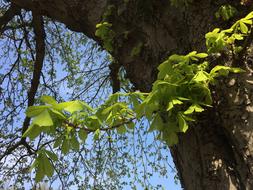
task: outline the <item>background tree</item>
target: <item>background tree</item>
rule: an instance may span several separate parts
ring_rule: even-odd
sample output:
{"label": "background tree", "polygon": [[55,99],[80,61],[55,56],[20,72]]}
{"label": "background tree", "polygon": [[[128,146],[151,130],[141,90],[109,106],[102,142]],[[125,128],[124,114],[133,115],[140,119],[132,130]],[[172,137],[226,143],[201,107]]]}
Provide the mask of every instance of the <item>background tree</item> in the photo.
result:
{"label": "background tree", "polygon": [[[144,92],[151,91],[152,83],[156,80],[157,72],[157,66],[170,55],[175,53],[186,54],[192,50],[205,51],[205,33],[212,30],[216,27],[228,28],[235,21],[245,16],[251,8],[251,1],[217,1],[205,0],[200,2],[195,0],[187,1],[183,0],[171,1],[136,0],[122,1],[72,1],[42,0],[38,1],[22,0],[12,0],[10,6],[1,19],[2,31],[14,16],[25,10],[32,12],[33,25],[37,50],[34,60],[35,65],[41,65],[43,60],[43,50],[45,46],[45,34],[43,24],[46,17],[63,23],[70,29],[77,32],[82,32],[102,45],[113,56],[114,61],[110,66],[112,83],[115,87],[114,91],[119,89],[116,75],[119,68],[124,68],[126,73],[125,77],[129,79],[135,88]],[[214,54],[210,61],[213,66],[218,63],[231,66],[239,66],[245,70],[245,74],[237,75],[223,81],[212,90],[214,105],[198,118],[198,123],[193,126],[184,134],[179,134],[179,143],[171,148],[174,160],[179,172],[179,177],[185,189],[249,189],[253,188],[252,179],[252,139],[251,135],[252,129],[252,106],[251,87],[252,83],[251,56],[251,35],[249,35],[242,45],[242,51],[237,55],[225,48],[218,54]],[[34,93],[38,85],[38,74],[34,74],[31,87],[28,93],[28,106],[33,105]],[[228,15],[219,12],[220,8],[228,3],[237,10],[237,14],[233,14],[232,18]],[[28,151],[32,151],[31,147],[23,137],[19,142],[7,150],[7,154],[22,144],[26,147]],[[28,117],[23,127],[23,133],[28,126]],[[240,30],[246,33],[244,24],[240,24]],[[214,14],[222,19],[216,19]]]}

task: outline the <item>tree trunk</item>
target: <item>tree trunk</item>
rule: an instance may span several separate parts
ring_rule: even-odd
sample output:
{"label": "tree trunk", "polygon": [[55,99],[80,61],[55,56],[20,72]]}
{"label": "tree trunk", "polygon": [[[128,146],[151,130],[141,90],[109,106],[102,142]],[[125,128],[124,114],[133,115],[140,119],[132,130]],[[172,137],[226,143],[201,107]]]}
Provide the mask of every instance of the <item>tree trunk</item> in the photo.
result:
{"label": "tree trunk", "polygon": [[[230,22],[224,23],[215,19],[214,14],[222,4],[230,3],[239,10],[238,18],[243,17],[251,8],[240,4],[239,0],[228,1],[224,0],[204,0],[200,1],[194,0],[186,6],[173,7],[168,0],[131,0],[127,1],[109,0],[96,0],[92,1],[80,0],[12,0],[13,3],[27,10],[31,10],[61,22],[74,31],[82,32],[102,45],[102,41],[95,36],[96,24],[102,21],[102,17],[107,14],[106,21],[112,23],[112,29],[115,34],[113,41],[113,49],[111,53],[121,66],[125,68],[128,77],[137,89],[148,92],[152,86],[152,82],[156,79],[157,67],[165,58],[174,53],[180,54],[195,50],[205,51],[205,33],[219,26],[231,26]],[[179,144],[170,148],[177,168],[182,185],[187,190],[214,190],[253,189],[253,112],[253,87],[253,82],[251,66],[253,53],[250,48],[239,65],[247,70],[246,74],[235,75],[228,80],[222,81],[213,92],[214,98],[214,107],[199,116],[199,122],[184,134],[180,134]],[[132,51],[135,47],[139,47],[139,52],[133,55]]]}

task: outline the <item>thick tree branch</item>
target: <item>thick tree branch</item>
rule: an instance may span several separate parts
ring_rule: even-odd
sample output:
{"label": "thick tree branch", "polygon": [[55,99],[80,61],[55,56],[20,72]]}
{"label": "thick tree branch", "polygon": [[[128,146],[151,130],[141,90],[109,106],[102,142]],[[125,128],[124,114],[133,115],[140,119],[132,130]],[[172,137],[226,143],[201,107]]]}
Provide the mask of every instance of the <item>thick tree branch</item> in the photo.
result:
{"label": "thick tree branch", "polygon": [[[31,86],[29,91],[28,92],[28,106],[32,106],[34,104],[36,92],[37,92],[40,81],[41,71],[42,70],[45,53],[45,41],[44,43],[45,38],[45,34],[42,16],[37,14],[33,12],[33,24],[35,36],[36,46],[36,56],[34,65],[33,76],[31,82]],[[21,140],[12,146],[8,148],[0,158],[0,160],[4,157],[10,154],[17,148],[21,145],[25,146],[29,154],[33,154],[34,153],[34,149],[26,142],[26,138],[22,136]],[[23,123],[22,130],[22,135],[26,131],[29,126],[30,122],[30,118],[26,117]]]}
{"label": "thick tree branch", "polygon": [[1,18],[0,16],[0,36],[3,32],[4,30],[5,32],[5,28],[10,21],[12,20],[14,16],[20,14],[21,9],[17,5],[13,5],[13,3],[10,7],[5,13]]}
{"label": "thick tree branch", "polygon": [[[36,59],[34,65],[33,77],[32,78],[31,85],[30,89],[28,93],[28,106],[32,106],[34,103],[36,92],[37,92],[40,81],[41,71],[42,70],[45,53],[45,43],[44,38],[45,40],[45,34],[43,22],[43,19],[41,15],[37,15],[37,14],[33,12],[33,23],[35,36],[36,46]],[[24,123],[23,122],[22,134],[26,131],[28,127],[30,122],[30,118],[26,117]],[[22,138],[23,142],[25,139],[26,138]]]}
{"label": "thick tree branch", "polygon": [[82,0],[71,1],[67,0],[63,1],[64,0],[11,0],[11,2],[29,11],[32,11],[47,17],[52,18],[52,19],[63,23],[72,30],[79,32],[83,32],[91,38],[95,38],[95,32],[96,28],[95,27],[97,23],[99,23],[103,14],[107,4],[107,0],[98,0],[94,1]]}
{"label": "thick tree branch", "polygon": [[[32,106],[34,103],[35,97],[38,87],[44,58],[45,54],[45,43],[44,41],[45,37],[45,33],[43,24],[43,20],[42,16],[35,14],[33,14],[33,24],[35,36],[36,46],[36,59],[34,65],[33,78],[32,76],[30,91],[29,89],[28,96],[28,106]],[[20,141],[6,149],[6,150],[2,156],[1,154],[0,160],[6,156],[10,154],[17,148],[21,145],[25,146],[29,154],[33,154],[33,148],[26,142],[26,138],[22,137]],[[30,118],[26,117],[23,123],[22,130],[22,134],[26,131],[30,123]]]}

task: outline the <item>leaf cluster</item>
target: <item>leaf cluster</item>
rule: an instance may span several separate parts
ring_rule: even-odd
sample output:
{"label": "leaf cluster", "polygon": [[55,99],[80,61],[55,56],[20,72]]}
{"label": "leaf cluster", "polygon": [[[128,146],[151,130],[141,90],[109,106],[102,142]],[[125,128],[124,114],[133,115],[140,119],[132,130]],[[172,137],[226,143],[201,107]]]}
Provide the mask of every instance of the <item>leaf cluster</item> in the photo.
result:
{"label": "leaf cluster", "polygon": [[206,34],[206,44],[208,51],[208,53],[215,53],[228,50],[232,50],[234,54],[235,53],[237,53],[243,48],[240,46],[236,46],[236,42],[244,40],[247,35],[251,32],[252,27],[253,11],[246,16],[246,17],[239,20],[232,25],[229,29],[223,30],[216,28],[213,31]]}
{"label": "leaf cluster", "polygon": [[113,51],[113,40],[115,36],[115,34],[111,28],[112,26],[112,24],[107,22],[103,22],[96,25],[96,30],[95,35],[101,39],[102,39],[104,48],[108,51],[111,52]]}
{"label": "leaf cluster", "polygon": [[215,16],[217,19],[221,18],[226,21],[234,17],[238,12],[236,8],[228,4],[226,5],[222,5],[215,14]]}
{"label": "leaf cluster", "polygon": [[209,84],[216,84],[216,78],[220,76],[227,76],[229,72],[239,73],[243,71],[239,68],[234,68],[223,66],[216,66],[208,72],[209,63],[204,60],[209,54],[203,53],[198,53],[194,51],[186,55],[172,55],[158,67],[159,72],[158,75],[158,79],[153,85],[152,90],[136,112],[139,115],[144,115],[151,123],[150,131],[156,130],[159,131],[158,139],[165,141],[169,145],[173,145],[178,142],[178,138],[177,134],[181,132],[185,133],[189,126],[189,122],[195,121],[194,115],[204,111],[206,107],[211,107],[212,99]]}

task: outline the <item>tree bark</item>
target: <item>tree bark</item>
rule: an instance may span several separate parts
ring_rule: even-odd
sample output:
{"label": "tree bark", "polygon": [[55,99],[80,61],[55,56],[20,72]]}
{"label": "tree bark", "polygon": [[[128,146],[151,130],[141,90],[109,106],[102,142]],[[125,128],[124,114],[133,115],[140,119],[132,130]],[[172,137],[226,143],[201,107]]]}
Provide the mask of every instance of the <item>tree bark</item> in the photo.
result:
{"label": "tree bark", "polygon": [[[111,53],[121,66],[125,68],[128,77],[137,89],[144,91],[150,91],[152,87],[152,82],[156,79],[157,67],[165,58],[174,53],[180,54],[195,50],[205,51],[205,33],[219,26],[230,26],[232,22],[221,22],[215,19],[214,15],[220,6],[229,3],[235,6],[239,10],[238,19],[250,11],[250,6],[241,6],[239,0],[228,1],[224,0],[204,0],[200,1],[194,0],[186,6],[176,8],[170,5],[169,0],[131,0],[127,1],[109,0],[96,0],[92,1],[80,0],[12,0],[12,3],[24,9],[35,11],[39,14],[46,16],[63,23],[69,28],[78,32],[82,32],[102,45],[102,41],[95,36],[96,24],[102,21],[103,16],[107,13],[108,7],[111,7],[110,14],[107,18],[108,22],[112,23],[112,29],[116,35],[113,40],[113,49]],[[214,99],[213,107],[200,116],[197,124],[191,127],[185,134],[180,134],[179,144],[170,148],[176,165],[183,188],[187,190],[231,190],[235,189],[242,190],[253,190],[253,107],[252,103],[253,99],[253,82],[251,66],[253,53],[250,47],[239,65],[248,71],[244,74],[236,75],[227,80],[223,80],[213,91]],[[140,50],[137,55],[132,55],[132,50],[140,44]]]}

